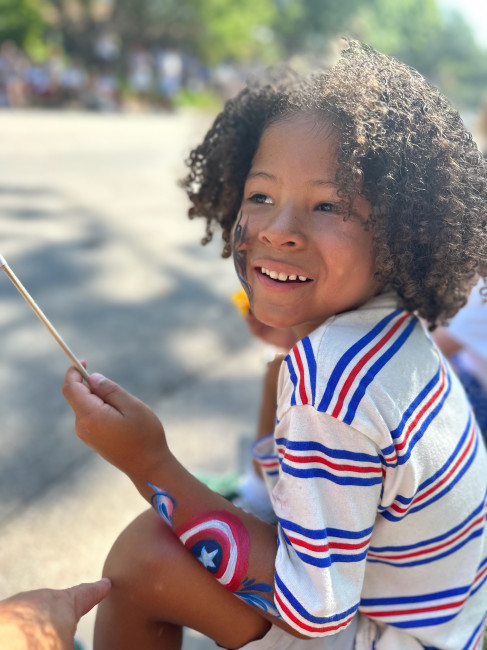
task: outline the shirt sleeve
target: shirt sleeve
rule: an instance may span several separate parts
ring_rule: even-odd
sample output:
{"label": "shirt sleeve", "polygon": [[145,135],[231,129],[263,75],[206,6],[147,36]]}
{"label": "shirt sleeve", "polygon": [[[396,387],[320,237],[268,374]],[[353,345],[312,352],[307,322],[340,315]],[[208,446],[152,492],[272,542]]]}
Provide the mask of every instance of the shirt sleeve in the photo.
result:
{"label": "shirt sleeve", "polygon": [[308,405],[291,406],[276,427],[275,440],[280,465],[278,480],[272,491],[272,500],[278,520],[278,547],[275,569],[275,600],[282,617],[299,632],[309,636],[323,636],[335,634],[347,627],[357,611],[365,573],[366,557],[380,499],[383,477],[381,457],[372,441],[352,427]]}

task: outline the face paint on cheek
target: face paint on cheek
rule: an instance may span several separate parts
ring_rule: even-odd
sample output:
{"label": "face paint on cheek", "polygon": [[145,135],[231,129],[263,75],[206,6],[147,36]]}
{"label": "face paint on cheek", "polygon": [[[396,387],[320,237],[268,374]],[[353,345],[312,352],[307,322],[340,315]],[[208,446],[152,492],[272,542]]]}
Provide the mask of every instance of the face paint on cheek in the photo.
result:
{"label": "face paint on cheek", "polygon": [[243,213],[242,210],[239,214],[233,233],[232,244],[232,248],[235,268],[240,281],[246,292],[250,303],[252,306],[252,290],[247,279],[247,252],[245,246],[248,241],[248,217],[244,224],[243,222]]}
{"label": "face paint on cheek", "polygon": [[247,570],[250,543],[248,533],[243,523],[235,516],[225,511],[211,511],[203,514],[187,522],[178,528],[175,532],[185,546],[222,585],[231,591],[235,591],[241,584]]}

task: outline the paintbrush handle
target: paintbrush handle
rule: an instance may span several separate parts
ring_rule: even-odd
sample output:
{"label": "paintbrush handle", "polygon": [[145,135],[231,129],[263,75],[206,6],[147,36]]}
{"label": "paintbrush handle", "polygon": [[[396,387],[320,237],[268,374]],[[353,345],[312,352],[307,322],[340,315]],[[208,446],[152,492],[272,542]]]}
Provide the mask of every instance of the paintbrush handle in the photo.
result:
{"label": "paintbrush handle", "polygon": [[22,296],[54,338],[65,353],[87,382],[89,378],[89,375],[72,351],[65,342],[37,304],[30,295],[21,282],[9,266],[4,258],[0,254],[0,266],[6,274]]}

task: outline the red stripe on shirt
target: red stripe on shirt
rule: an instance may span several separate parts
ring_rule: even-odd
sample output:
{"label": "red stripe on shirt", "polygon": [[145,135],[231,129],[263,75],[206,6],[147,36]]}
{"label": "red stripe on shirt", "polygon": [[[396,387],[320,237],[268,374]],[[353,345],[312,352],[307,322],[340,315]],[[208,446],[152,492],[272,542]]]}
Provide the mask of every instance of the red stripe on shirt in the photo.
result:
{"label": "red stripe on shirt", "polygon": [[332,542],[319,545],[310,543],[300,539],[288,536],[288,538],[293,545],[305,548],[312,551],[319,552],[324,552],[335,549],[348,550],[359,550],[364,548],[370,542],[370,537],[362,542],[356,544]]}
{"label": "red stripe on shirt", "polygon": [[299,392],[302,404],[308,404],[308,398],[305,387],[304,378],[304,369],[301,357],[299,351],[298,347],[296,346],[293,351],[299,371]]}
{"label": "red stripe on shirt", "polygon": [[442,380],[440,385],[438,389],[428,401],[420,410],[417,414],[414,420],[410,423],[404,436],[403,441],[395,446],[396,450],[402,451],[406,444],[409,438],[411,431],[415,428],[422,417],[432,404],[436,401],[439,396],[443,391],[445,385],[446,379],[445,373],[442,371]]}
{"label": "red stripe on shirt", "polygon": [[374,347],[370,349],[366,355],[361,359],[351,371],[340,392],[338,400],[332,413],[332,417],[337,418],[342,408],[346,396],[351,386],[357,375],[370,358],[378,352],[387,342],[393,335],[405,320],[411,316],[409,313],[405,313],[386,334],[383,338],[378,341]]}
{"label": "red stripe on shirt", "polygon": [[285,604],[277,591],[275,591],[275,599],[279,605],[282,612],[283,612],[295,623],[297,627],[308,632],[326,632],[337,631],[344,627],[346,627],[356,614],[353,614],[342,622],[334,625],[312,626],[304,623],[294,615],[294,614]]}
{"label": "red stripe on shirt", "polygon": [[301,464],[308,463],[312,463],[323,464],[331,468],[342,472],[346,471],[358,473],[369,473],[382,474],[382,467],[361,466],[338,464],[332,462],[320,456],[295,456],[285,451],[284,455],[284,459]]}
{"label": "red stripe on shirt", "polygon": [[470,438],[466,448],[450,470],[438,483],[422,494],[413,499],[413,501],[406,507],[401,507],[394,503],[390,507],[397,512],[402,513],[406,512],[410,506],[423,500],[428,496],[436,491],[454,474],[469,452],[470,451],[475,439],[475,429],[472,427]]}
{"label": "red stripe on shirt", "polygon": [[455,542],[463,537],[473,528],[483,521],[486,515],[482,515],[474,521],[463,531],[456,536],[448,541],[433,547],[426,548],[415,552],[397,555],[386,555],[373,553],[369,553],[369,557],[379,558],[385,560],[400,560],[427,554],[435,552],[453,544]]}

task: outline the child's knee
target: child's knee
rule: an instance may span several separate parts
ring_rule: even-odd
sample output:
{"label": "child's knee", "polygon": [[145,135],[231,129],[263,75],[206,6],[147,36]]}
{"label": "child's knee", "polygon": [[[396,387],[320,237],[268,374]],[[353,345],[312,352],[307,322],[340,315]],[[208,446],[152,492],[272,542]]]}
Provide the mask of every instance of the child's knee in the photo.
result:
{"label": "child's knee", "polygon": [[146,599],[151,592],[164,590],[169,588],[169,584],[177,578],[178,559],[185,550],[182,544],[172,531],[157,515],[153,510],[148,510],[134,520],[119,536],[110,550],[104,565],[103,574],[111,578],[114,590],[119,591],[127,591],[131,598],[137,599],[140,603],[140,598]]}

